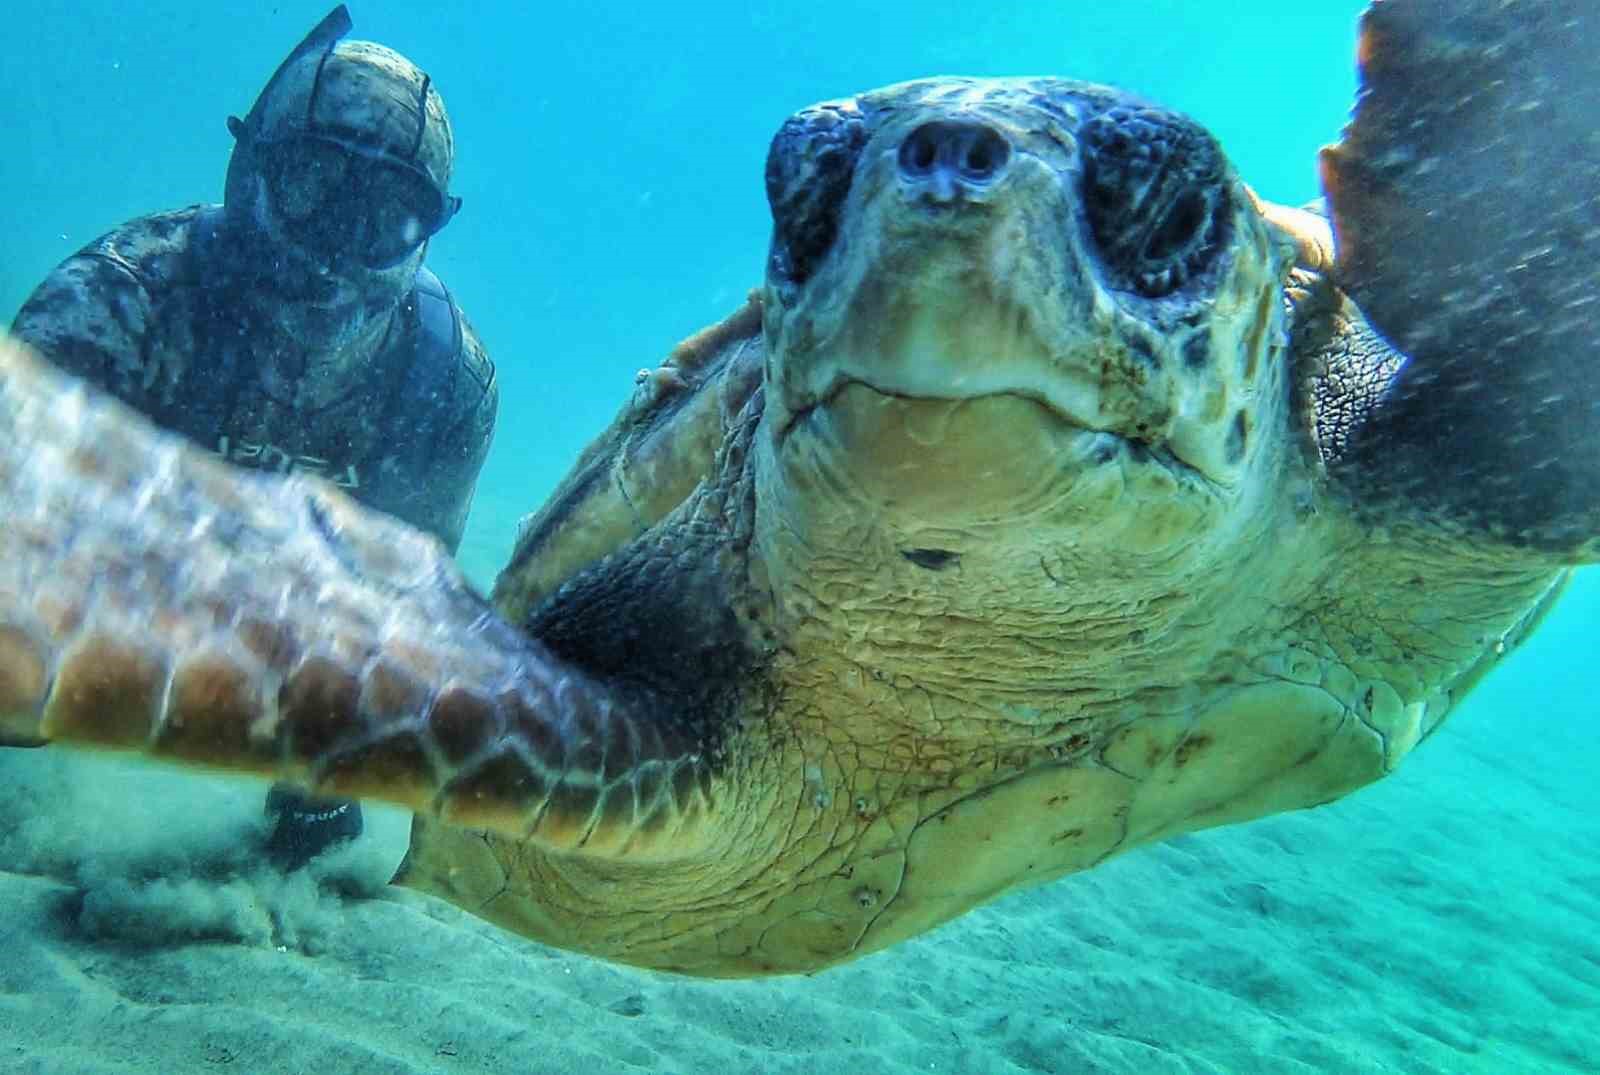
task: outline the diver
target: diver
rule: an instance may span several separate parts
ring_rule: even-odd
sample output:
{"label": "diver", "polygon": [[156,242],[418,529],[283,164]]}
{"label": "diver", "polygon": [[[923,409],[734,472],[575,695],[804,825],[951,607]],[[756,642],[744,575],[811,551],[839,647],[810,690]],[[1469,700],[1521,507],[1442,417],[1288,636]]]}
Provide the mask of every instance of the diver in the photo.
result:
{"label": "diver", "polygon": [[[456,214],[461,201],[448,193],[454,142],[442,99],[428,77],[400,54],[371,42],[341,41],[353,25],[343,4],[328,15],[280,65],[244,119],[227,119],[234,141],[222,203],[139,217],[88,245],[53,271],[22,306],[11,331],[55,363],[240,467],[317,473],[364,502],[434,534],[454,553],[461,539],[475,484],[491,440],[499,397],[493,365],[449,292],[423,264],[428,241]],[[364,824],[358,803],[315,800],[281,784],[269,793],[267,856],[286,872],[301,867],[331,845],[359,836]]]}

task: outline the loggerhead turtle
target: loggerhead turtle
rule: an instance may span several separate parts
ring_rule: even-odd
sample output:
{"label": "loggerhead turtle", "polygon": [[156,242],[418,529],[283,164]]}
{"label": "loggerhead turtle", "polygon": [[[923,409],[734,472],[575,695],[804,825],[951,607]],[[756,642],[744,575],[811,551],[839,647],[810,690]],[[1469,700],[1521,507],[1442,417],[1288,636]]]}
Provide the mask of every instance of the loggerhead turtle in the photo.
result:
{"label": "loggerhead turtle", "polygon": [[809,971],[885,947],[1021,884],[1048,880],[1175,833],[1325,802],[1387,774],[1548,610],[1573,567],[1600,553],[1600,368],[1594,364],[1600,104],[1586,45],[1600,29],[1585,0],[1379,0],[1362,24],[1363,93],[1345,141],[1322,159],[1332,219],[1259,202],[1199,125],[1120,91],[1054,79],[917,81],[806,109],[780,128],[766,170],[775,225],[766,284],[746,307],[641,375],[631,400],[526,529],[489,605],[469,589],[436,544],[313,480],[234,473],[9,348],[0,375],[0,726],[13,741],[68,741],[298,780],[324,794],[389,798],[420,814],[400,880],[537,939],[638,965],[725,976]]}

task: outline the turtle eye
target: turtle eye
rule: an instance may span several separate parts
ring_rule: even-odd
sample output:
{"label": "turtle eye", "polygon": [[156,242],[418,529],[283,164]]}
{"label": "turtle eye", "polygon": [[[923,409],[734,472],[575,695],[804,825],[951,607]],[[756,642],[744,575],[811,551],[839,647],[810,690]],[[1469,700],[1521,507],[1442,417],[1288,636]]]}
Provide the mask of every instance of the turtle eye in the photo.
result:
{"label": "turtle eye", "polygon": [[865,122],[854,109],[834,103],[806,109],[786,121],[771,143],[766,168],[766,187],[774,223],[768,272],[779,279],[798,284],[806,281],[836,240],[841,209],[851,185],[856,164],[867,138]]}
{"label": "turtle eye", "polygon": [[1208,268],[1222,246],[1228,196],[1222,155],[1211,136],[1190,121],[1161,110],[1118,107],[1096,116],[1086,124],[1079,138],[1084,160],[1084,204],[1091,231],[1102,252],[1104,269],[1112,285],[1153,299],[1171,294]]}

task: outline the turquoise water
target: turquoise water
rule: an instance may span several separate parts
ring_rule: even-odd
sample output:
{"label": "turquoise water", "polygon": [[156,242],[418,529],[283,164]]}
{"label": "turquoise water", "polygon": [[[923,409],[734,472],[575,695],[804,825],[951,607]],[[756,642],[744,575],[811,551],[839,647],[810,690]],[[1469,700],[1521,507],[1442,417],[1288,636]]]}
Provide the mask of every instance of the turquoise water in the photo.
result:
{"label": "turquoise water", "polygon": [[[731,310],[761,278],[768,224],[761,176],[768,138],[787,114],[810,103],[925,74],[1058,74],[1116,83],[1191,114],[1215,132],[1242,174],[1268,199],[1294,204],[1316,196],[1315,149],[1336,136],[1352,99],[1355,2],[1103,3],[643,4],[596,1],[521,8],[409,3],[353,4],[356,32],[402,50],[433,76],[454,119],[461,214],[434,242],[428,261],[453,290],[499,366],[503,411],[461,557],[470,574],[486,584],[507,552],[518,515],[536,506],[587,439],[610,421],[639,367],[653,365],[678,338]],[[1459,975],[1493,976],[1495,964],[1568,948],[1592,953],[1579,987],[1485,992],[1474,1036],[1434,1036],[1425,1063],[1408,1040],[1378,1038],[1352,1016],[1345,1067],[1302,1060],[1292,1070],[1582,1070],[1568,1045],[1497,1061],[1496,1038],[1545,1019],[1583,1040],[1599,1041],[1600,964],[1588,936],[1595,923],[1518,893],[1587,892],[1595,888],[1596,667],[1600,580],[1586,574],[1533,642],[1498,671],[1394,781],[1414,781],[1405,792],[1376,789],[1308,846],[1360,845],[1381,824],[1395,856],[1406,856],[1407,833],[1482,822],[1470,861],[1447,860],[1448,846],[1417,858],[1412,872],[1448,874],[1452,901],[1484,908],[1518,904],[1508,923],[1482,925],[1481,959],[1457,964]],[[54,263],[117,223],[146,212],[219,198],[229,145],[223,117],[244,112],[281,56],[327,9],[303,2],[250,7],[80,2],[8,13],[0,126],[7,134],[0,174],[0,317],[8,317]],[[1243,1060],[1205,1060],[1206,1048],[1175,1022],[1126,1034],[1192,1063],[1159,1070],[1246,1070]],[[969,1051],[962,1070],[1086,1071],[1045,1048],[1030,1062]],[[1152,878],[1125,866],[1126,889],[1051,889],[1025,897],[1038,913],[1046,896],[1082,912],[1087,892],[1133,893]],[[1292,992],[1255,998],[1251,1018],[1292,1026],[1309,1000]],[[1180,978],[1193,971],[1155,945],[1143,958],[1143,973]],[[953,944],[906,965],[933,976],[962,958]],[[1203,861],[1249,884],[1251,870],[1220,853]],[[407,1011],[371,1012],[374,1027],[404,1025]],[[760,1050],[736,1053],[735,1069],[761,1067]],[[622,1069],[599,1033],[591,1055]],[[1095,987],[1063,969],[1061,991]],[[1493,825],[1507,819],[1510,846],[1496,847]],[[1307,934],[1337,953],[1338,931]],[[1028,980],[1048,992],[1053,980],[1029,965]],[[1316,860],[1296,863],[1315,893]],[[1099,1070],[1158,1070],[1130,1059]],[[851,1030],[871,1051],[874,1023]],[[1461,998],[1441,989],[1436,1004],[1462,1006]],[[954,1060],[931,1051],[923,1071]],[[814,1070],[798,1060],[771,1070]],[[886,1013],[902,1001],[875,995]]]}

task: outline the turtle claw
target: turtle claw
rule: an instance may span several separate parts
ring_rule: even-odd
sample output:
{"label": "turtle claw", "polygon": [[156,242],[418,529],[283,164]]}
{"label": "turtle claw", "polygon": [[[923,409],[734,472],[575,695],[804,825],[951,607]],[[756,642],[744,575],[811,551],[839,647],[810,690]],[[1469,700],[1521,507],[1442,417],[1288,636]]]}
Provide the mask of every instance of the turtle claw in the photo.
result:
{"label": "turtle claw", "polygon": [[1600,543],[1600,363],[1593,359],[1600,336],[1600,90],[1592,49],[1600,34],[1600,11],[1588,0],[1376,0],[1363,18],[1359,52],[1362,86],[1343,142],[1324,151],[1320,167],[1337,234],[1337,278],[1380,332],[1408,357],[1386,400],[1355,437],[1349,479],[1363,500],[1399,501],[1514,542],[1586,559]]}

